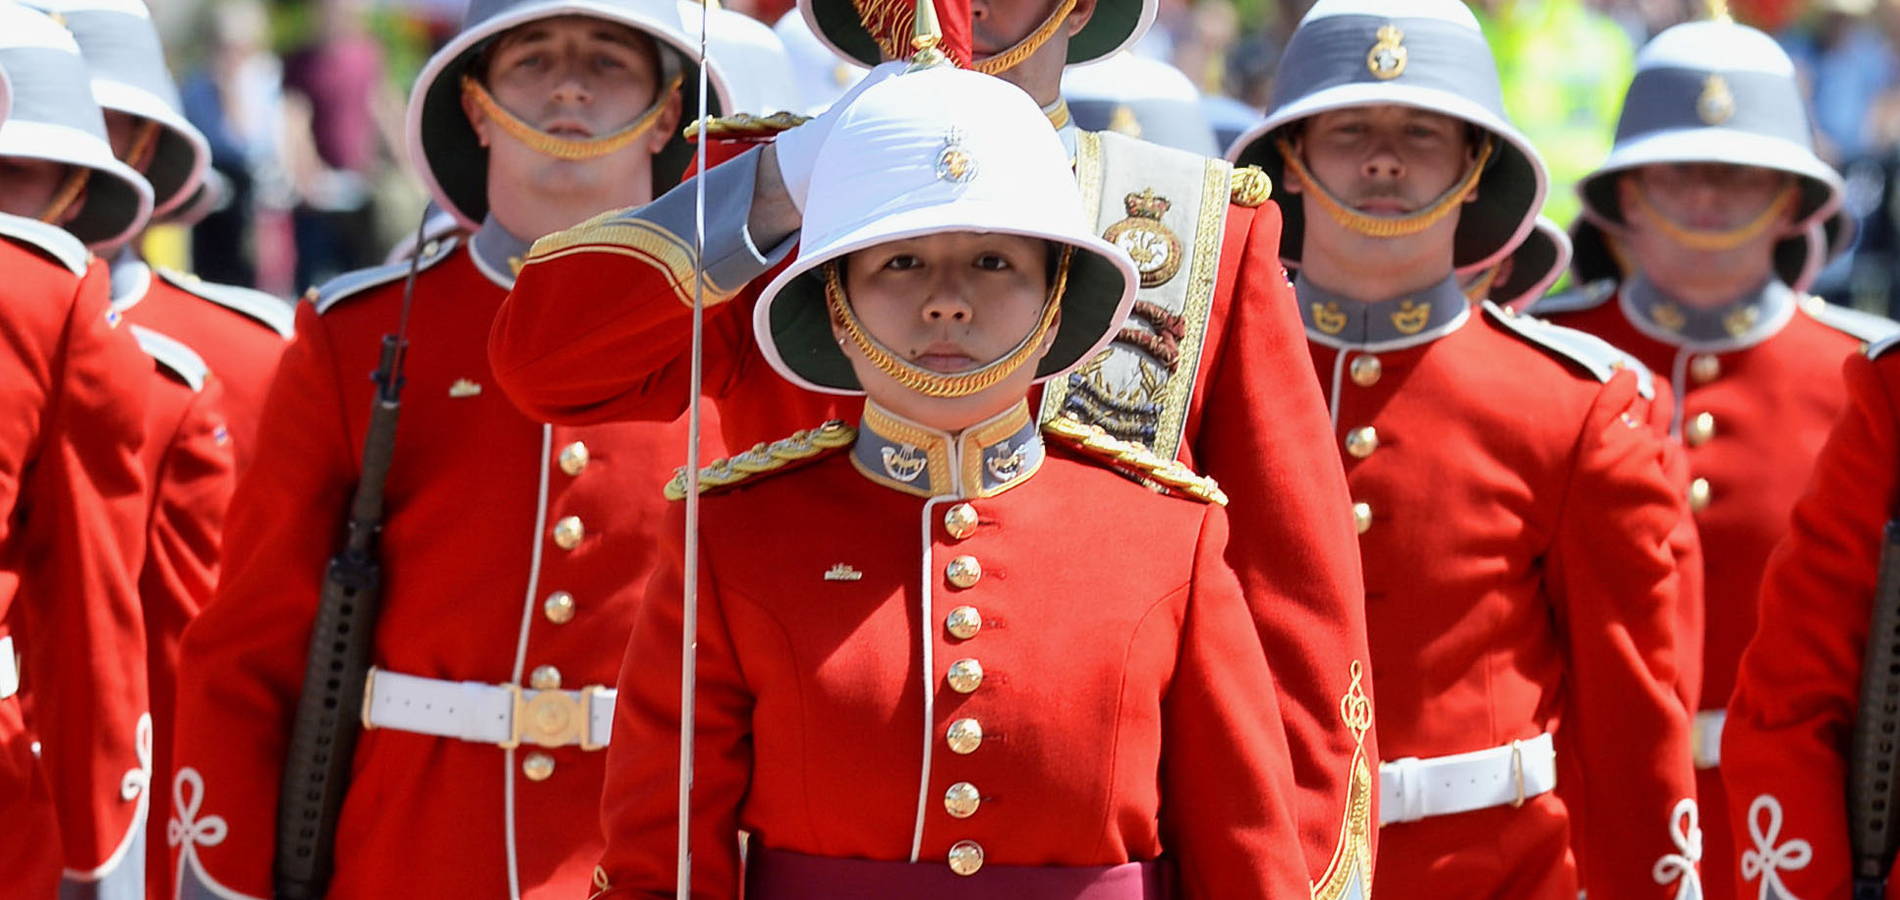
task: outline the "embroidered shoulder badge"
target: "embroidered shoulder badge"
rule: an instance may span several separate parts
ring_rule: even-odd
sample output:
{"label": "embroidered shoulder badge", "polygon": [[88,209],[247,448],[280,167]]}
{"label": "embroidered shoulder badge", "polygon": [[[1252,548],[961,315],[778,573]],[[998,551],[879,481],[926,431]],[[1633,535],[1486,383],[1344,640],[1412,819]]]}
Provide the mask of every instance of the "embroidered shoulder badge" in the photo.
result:
{"label": "embroidered shoulder badge", "polygon": [[1170,281],[1179,271],[1182,261],[1182,246],[1178,237],[1162,223],[1161,218],[1171,207],[1171,201],[1156,195],[1152,188],[1125,195],[1124,204],[1129,217],[1110,226],[1103,234],[1104,239],[1124,249],[1136,264],[1142,288],[1155,288]]}
{"label": "embroidered shoulder badge", "polygon": [[[769,443],[760,443],[738,455],[717,460],[701,469],[699,475],[699,491],[702,495],[738,484],[759,475],[786,469],[796,463],[817,459],[839,449],[851,446],[857,435],[857,429],[840,420],[830,420],[813,429],[801,430],[786,438]],[[683,500],[686,495],[686,470],[681,466],[663,489],[667,500]]]}
{"label": "embroidered shoulder badge", "polygon": [[1227,497],[1212,478],[1197,474],[1177,459],[1162,459],[1142,444],[1115,438],[1098,426],[1085,425],[1070,417],[1059,415],[1043,424],[1044,432],[1082,451],[1142,477],[1156,486],[1206,502],[1223,506],[1227,505]]}

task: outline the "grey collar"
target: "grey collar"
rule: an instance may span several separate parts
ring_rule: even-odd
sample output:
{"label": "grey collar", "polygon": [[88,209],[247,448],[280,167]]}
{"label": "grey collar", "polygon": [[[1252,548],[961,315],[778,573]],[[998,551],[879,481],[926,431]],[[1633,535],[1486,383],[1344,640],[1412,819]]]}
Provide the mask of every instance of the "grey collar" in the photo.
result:
{"label": "grey collar", "polygon": [[1470,303],[1453,275],[1448,274],[1445,280],[1428,289],[1381,301],[1368,303],[1345,298],[1312,284],[1301,275],[1295,278],[1295,291],[1309,339],[1326,346],[1372,350],[1391,350],[1430,342],[1455,330],[1470,317]]}
{"label": "grey collar", "polygon": [[1625,315],[1638,330],[1666,344],[1706,349],[1729,349],[1755,345],[1779,332],[1791,318],[1797,304],[1794,292],[1777,278],[1770,277],[1764,284],[1717,308],[1699,309],[1676,300],[1639,272],[1626,281],[1619,303]]}
{"label": "grey collar", "polygon": [[871,481],[920,497],[978,498],[992,496],[1026,481],[1040,468],[1046,453],[1038,422],[1030,415],[1026,401],[993,418],[954,435],[911,422],[867,401],[852,455],[853,465]]}
{"label": "grey collar", "polygon": [[501,226],[491,214],[485,218],[481,227],[472,235],[469,243],[471,256],[482,273],[492,281],[505,289],[512,289],[517,269],[527,257],[531,244],[518,238]]}

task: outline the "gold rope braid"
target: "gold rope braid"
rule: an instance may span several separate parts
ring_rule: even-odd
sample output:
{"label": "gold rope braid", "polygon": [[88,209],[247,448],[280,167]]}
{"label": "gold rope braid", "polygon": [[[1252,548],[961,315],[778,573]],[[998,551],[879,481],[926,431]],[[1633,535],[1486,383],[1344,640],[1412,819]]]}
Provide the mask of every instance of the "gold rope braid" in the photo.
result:
{"label": "gold rope braid", "polygon": [[1671,240],[1686,248],[1699,251],[1714,252],[1731,250],[1758,237],[1771,226],[1780,215],[1796,199],[1798,187],[1792,180],[1753,220],[1730,230],[1709,230],[1688,228],[1677,223],[1654,206],[1641,186],[1634,192],[1637,206]]}
{"label": "gold rope braid", "polygon": [[159,134],[158,122],[147,119],[140,125],[130,148],[123,161],[136,168],[142,168],[148,160],[147,154],[152,151]]}
{"label": "gold rope braid", "polygon": [[684,76],[676,74],[660,92],[651,106],[628,126],[610,134],[585,139],[565,138],[546,133],[523,121],[501,106],[484,87],[470,75],[464,74],[461,79],[462,93],[471,99],[511,137],[520,143],[544,155],[570,161],[598,158],[618,151],[630,145],[653,127],[663,112],[667,102],[680,88]]}
{"label": "gold rope braid", "polygon": [[1462,181],[1450,188],[1428,207],[1402,216],[1387,217],[1368,215],[1349,208],[1318,181],[1294,152],[1285,137],[1276,138],[1277,147],[1289,171],[1334,221],[1351,231],[1369,237],[1385,239],[1414,236],[1435,225],[1460,206],[1477,186],[1495,149],[1496,138],[1487,134],[1474,163]]}
{"label": "gold rope braid", "polygon": [[974,62],[973,67],[976,71],[993,76],[997,75],[1020,64],[1045,44],[1074,8],[1076,0],[1063,0],[1053,12],[1029,35],[1015,45],[999,53]]}
{"label": "gold rope braid", "polygon": [[1042,338],[1055,323],[1066,284],[1074,251],[1073,246],[1065,246],[1060,256],[1056,275],[1037,326],[1008,355],[970,372],[956,375],[945,375],[918,368],[900,359],[868,334],[851,309],[835,260],[823,265],[828,307],[841,323],[851,341],[873,366],[906,388],[931,397],[958,398],[972,395],[992,387],[1018,370],[1033,357]]}
{"label": "gold rope braid", "polygon": [[92,170],[85,167],[73,165],[65,183],[55,195],[37,218],[42,222],[50,224],[59,224],[61,219],[78,199],[88,184]]}

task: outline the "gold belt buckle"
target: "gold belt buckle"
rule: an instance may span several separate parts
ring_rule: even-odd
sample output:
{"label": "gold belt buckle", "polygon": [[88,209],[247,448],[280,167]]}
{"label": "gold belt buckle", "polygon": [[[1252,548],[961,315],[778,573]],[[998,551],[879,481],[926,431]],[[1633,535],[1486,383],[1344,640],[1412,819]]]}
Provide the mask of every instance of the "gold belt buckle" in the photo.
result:
{"label": "gold belt buckle", "polygon": [[1516,784],[1516,796],[1511,805],[1514,808],[1521,808],[1526,801],[1522,749],[1520,740],[1512,740],[1511,745],[1512,754],[1511,763]]}
{"label": "gold belt buckle", "polygon": [[562,690],[524,691],[517,684],[501,684],[501,688],[511,695],[513,711],[510,739],[497,745],[505,749],[514,749],[524,742],[546,748],[556,748],[585,743],[584,738],[587,720],[586,691],[582,691],[579,699]]}

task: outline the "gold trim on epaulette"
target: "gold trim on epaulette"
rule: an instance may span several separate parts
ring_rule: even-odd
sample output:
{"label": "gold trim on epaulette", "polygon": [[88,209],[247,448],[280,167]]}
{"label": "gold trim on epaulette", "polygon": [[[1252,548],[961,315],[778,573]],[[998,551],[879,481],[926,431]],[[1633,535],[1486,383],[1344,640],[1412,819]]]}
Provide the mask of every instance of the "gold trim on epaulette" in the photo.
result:
{"label": "gold trim on epaulette", "polygon": [[[788,437],[769,443],[760,443],[740,454],[717,460],[701,469],[699,475],[699,491],[702,495],[783,468],[792,463],[813,459],[834,450],[850,446],[856,439],[857,429],[840,420],[830,420],[815,428],[801,430]],[[686,468],[680,466],[664,488],[664,495],[669,500],[683,500],[686,496]]]}
{"label": "gold trim on epaulette", "polygon": [[609,253],[628,256],[655,264],[670,274],[672,290],[681,303],[689,307],[694,304],[694,281],[703,281],[703,298],[706,306],[719,305],[737,295],[739,289],[725,289],[712,282],[696,265],[692,242],[653,223],[633,217],[623,208],[603,213],[567,229],[547,235],[535,241],[522,267],[561,258],[574,253]]}
{"label": "gold trim on epaulette", "polygon": [[1262,206],[1271,198],[1273,186],[1271,178],[1258,165],[1233,168],[1230,178],[1230,203],[1247,208],[1256,208]]}
{"label": "gold trim on epaulette", "polygon": [[692,121],[682,130],[682,136],[689,141],[697,140],[702,132],[711,140],[762,140],[776,135],[809,121],[809,117],[786,111],[781,111],[765,116],[759,116],[747,113],[708,118],[703,129],[700,121]]}
{"label": "gold trim on epaulette", "polygon": [[1176,459],[1159,457],[1142,444],[1114,437],[1098,426],[1087,425],[1067,416],[1057,416],[1043,423],[1044,431],[1084,451],[1135,471],[1157,485],[1200,500],[1225,507],[1229,499],[1212,478],[1198,474]]}

